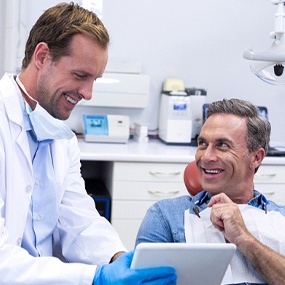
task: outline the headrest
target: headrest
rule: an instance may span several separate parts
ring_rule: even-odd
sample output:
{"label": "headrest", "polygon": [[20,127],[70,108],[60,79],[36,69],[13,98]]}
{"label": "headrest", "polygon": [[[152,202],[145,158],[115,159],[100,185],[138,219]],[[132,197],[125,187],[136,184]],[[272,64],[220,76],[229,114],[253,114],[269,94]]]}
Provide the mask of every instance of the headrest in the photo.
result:
{"label": "headrest", "polygon": [[184,182],[186,187],[188,191],[191,196],[194,196],[203,190],[201,183],[200,175],[198,169],[196,165],[196,161],[191,161],[186,167],[184,171]]}

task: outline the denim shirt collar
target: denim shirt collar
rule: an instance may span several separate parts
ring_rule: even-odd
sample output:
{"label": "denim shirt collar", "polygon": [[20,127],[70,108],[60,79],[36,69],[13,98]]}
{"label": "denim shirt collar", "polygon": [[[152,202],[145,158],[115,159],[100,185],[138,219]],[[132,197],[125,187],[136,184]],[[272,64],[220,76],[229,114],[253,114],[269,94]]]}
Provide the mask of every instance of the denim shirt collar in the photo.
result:
{"label": "denim shirt collar", "polygon": [[[203,190],[203,191],[192,197],[192,202],[196,205],[200,207],[202,209],[206,208],[212,196],[205,190]],[[253,206],[257,208],[264,209],[268,203],[268,202],[265,196],[256,190],[253,191],[254,197],[246,204]]]}
{"label": "denim shirt collar", "polygon": [[254,196],[247,204],[264,210],[265,209],[267,204],[268,204],[268,201],[265,196],[256,190],[254,190]]}

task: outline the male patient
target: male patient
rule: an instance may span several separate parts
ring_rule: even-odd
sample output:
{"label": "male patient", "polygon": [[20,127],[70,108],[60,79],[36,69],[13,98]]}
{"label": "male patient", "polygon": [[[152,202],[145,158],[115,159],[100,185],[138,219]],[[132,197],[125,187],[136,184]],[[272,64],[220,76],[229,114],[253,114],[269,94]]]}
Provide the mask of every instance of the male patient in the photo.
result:
{"label": "male patient", "polygon": [[[136,244],[143,242],[191,242],[204,239],[206,235],[213,239],[207,230],[203,232],[196,232],[192,230],[195,223],[203,222],[196,215],[193,209],[197,209],[202,214],[208,212],[208,221],[213,230],[219,233],[215,228],[223,233],[222,239],[237,245],[239,255],[248,266],[251,276],[248,278],[244,271],[239,272],[242,279],[231,283],[240,284],[251,284],[255,283],[264,284],[285,284],[285,258],[262,243],[250,233],[248,219],[243,219],[241,207],[251,213],[256,213],[256,219],[260,218],[265,220],[274,215],[277,223],[285,224],[285,206],[280,206],[269,200],[254,188],[253,178],[268,150],[271,128],[269,122],[259,115],[258,108],[247,101],[235,99],[224,100],[211,103],[208,110],[208,117],[201,130],[198,140],[198,146],[195,158],[200,175],[202,185],[205,190],[193,197],[183,196],[173,199],[162,200],[153,205],[148,211],[140,227],[137,237]],[[281,236],[277,235],[275,241],[280,242]],[[258,281],[252,282],[252,276],[256,276]],[[268,222],[268,233],[270,233],[271,222]],[[281,248],[282,255],[285,250]]]}

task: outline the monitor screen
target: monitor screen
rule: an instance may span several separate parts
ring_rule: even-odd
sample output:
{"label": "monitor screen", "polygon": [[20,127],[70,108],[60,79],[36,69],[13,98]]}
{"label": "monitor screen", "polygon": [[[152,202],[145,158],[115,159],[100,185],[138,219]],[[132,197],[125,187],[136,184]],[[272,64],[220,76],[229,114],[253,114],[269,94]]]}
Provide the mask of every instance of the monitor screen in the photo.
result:
{"label": "monitor screen", "polygon": [[[268,111],[267,107],[262,106],[258,106],[259,110],[259,114],[261,115],[267,119],[268,119]],[[210,104],[205,103],[207,104],[203,104],[203,124],[206,121],[207,117],[207,113],[209,105]]]}

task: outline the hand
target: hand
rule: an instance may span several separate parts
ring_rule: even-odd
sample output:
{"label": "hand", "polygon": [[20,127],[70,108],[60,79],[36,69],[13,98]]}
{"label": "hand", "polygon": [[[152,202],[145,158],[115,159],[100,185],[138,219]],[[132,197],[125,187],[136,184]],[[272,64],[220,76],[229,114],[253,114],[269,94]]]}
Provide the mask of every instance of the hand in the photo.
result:
{"label": "hand", "polygon": [[245,225],[240,211],[238,205],[233,202],[230,198],[223,193],[221,193],[212,197],[207,207],[212,207],[210,219],[214,226],[224,234],[226,240],[237,245],[237,246],[244,241],[246,237],[250,235]]}
{"label": "hand", "polygon": [[131,285],[141,284],[154,285],[161,285],[176,284],[176,276],[174,268],[170,267],[151,268],[147,269],[142,269],[138,270],[130,269],[130,265],[133,257],[133,251],[123,254],[117,259],[112,263],[100,266],[97,268],[93,282],[93,285]]}

